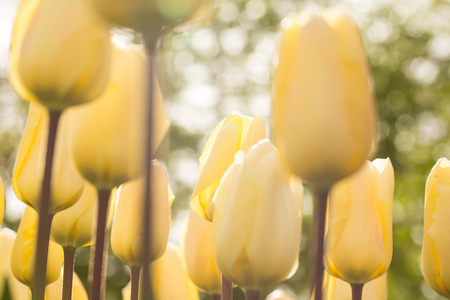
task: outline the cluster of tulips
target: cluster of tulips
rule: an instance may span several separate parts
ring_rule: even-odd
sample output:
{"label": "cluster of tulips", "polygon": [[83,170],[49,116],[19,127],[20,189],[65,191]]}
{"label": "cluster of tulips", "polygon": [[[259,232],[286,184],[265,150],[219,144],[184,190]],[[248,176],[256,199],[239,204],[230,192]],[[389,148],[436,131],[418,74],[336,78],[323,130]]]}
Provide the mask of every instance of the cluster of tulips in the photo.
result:
{"label": "cluster of tulips", "polygon": [[[17,234],[5,228],[0,231],[0,251],[3,255],[1,284],[7,282],[12,299],[88,299],[87,293],[73,269],[76,249],[92,245],[89,284],[89,300],[104,298],[105,264],[109,224],[111,223],[110,245],[115,255],[130,268],[131,282],[123,291],[123,299],[199,299],[198,290],[211,294],[212,299],[232,300],[233,285],[243,287],[249,300],[259,299],[259,291],[290,278],[298,268],[302,221],[303,181],[314,193],[314,242],[311,246],[315,254],[311,298],[318,299],[386,299],[386,273],[392,260],[392,208],[394,188],[394,170],[389,158],[368,160],[376,148],[376,115],[367,60],[357,27],[345,13],[328,9],[309,11],[283,20],[273,79],[272,125],[273,143],[267,138],[265,125],[259,115],[252,118],[231,112],[213,131],[200,158],[200,169],[191,200],[191,211],[181,250],[167,241],[171,222],[170,207],[175,197],[169,185],[164,168],[153,157],[169,126],[155,70],[155,57],[159,38],[179,24],[200,18],[211,5],[209,0],[75,0],[22,0],[16,19],[11,44],[10,82],[20,97],[30,102],[27,120],[16,158],[12,186],[17,197],[27,204]],[[450,162],[441,158],[427,180],[423,256],[423,270],[426,281],[439,293],[450,298],[450,260],[444,253],[450,249],[450,238],[446,231],[450,214],[445,201],[450,192]],[[133,29],[142,35],[143,45],[116,45],[111,42],[110,32],[112,24]],[[296,299],[291,294],[271,294],[268,299]],[[4,212],[4,192],[0,188],[1,218]]]}

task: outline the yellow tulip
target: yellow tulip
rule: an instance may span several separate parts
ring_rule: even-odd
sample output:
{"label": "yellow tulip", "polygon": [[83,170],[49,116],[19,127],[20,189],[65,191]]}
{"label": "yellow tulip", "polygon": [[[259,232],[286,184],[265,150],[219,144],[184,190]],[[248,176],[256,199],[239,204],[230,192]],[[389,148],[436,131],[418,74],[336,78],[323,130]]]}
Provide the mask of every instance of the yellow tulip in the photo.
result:
{"label": "yellow tulip", "polygon": [[332,188],[329,198],[330,207],[329,212],[329,224],[325,246],[325,267],[330,274],[352,284],[364,284],[380,276],[388,270],[392,257],[392,208],[394,188],[394,172],[390,159],[377,159],[372,162],[368,161],[354,174],[339,182]]}
{"label": "yellow tulip", "polygon": [[[31,103],[29,109],[28,116],[24,131],[20,143],[15,163],[12,184],[15,193],[19,199],[36,210],[40,201],[47,143],[49,115],[46,109],[37,103]],[[69,145],[70,133],[71,128],[67,116],[63,115],[59,125],[60,127],[57,134],[56,141],[53,164],[52,176],[50,209],[50,213],[53,214],[72,205],[78,200],[82,193],[84,184],[84,180],[74,166]]]}
{"label": "yellow tulip", "polygon": [[315,10],[302,13],[295,17],[283,20],[281,41],[274,74],[273,109],[273,130],[275,144],[292,172],[317,188],[329,188],[332,184],[357,170],[368,157],[373,148],[376,137],[376,118],[370,81],[369,68],[361,39],[357,27],[349,17],[341,12],[329,10]]}
{"label": "yellow tulip", "polygon": [[[144,169],[143,165],[146,117],[146,83],[147,61],[143,47],[136,46],[125,49],[114,48],[111,79],[107,88],[100,98],[96,101],[79,108],[73,109],[71,118],[75,125],[73,150],[75,163],[82,175],[100,190],[109,190],[125,182],[143,175]],[[169,124],[164,110],[164,106],[159,88],[155,89],[155,110],[153,114],[155,128],[152,153],[154,153],[162,140],[168,128]]]}
{"label": "yellow tulip", "polygon": [[191,198],[191,208],[198,214],[207,220],[211,222],[212,208],[211,203],[212,199],[222,177],[233,161],[235,153],[240,150],[247,151],[255,144],[266,137],[265,125],[259,116],[252,118],[232,113],[217,126],[209,138],[201,156],[197,183]]}
{"label": "yellow tulip", "polygon": [[297,270],[301,233],[303,188],[301,182],[287,171],[282,164],[278,151],[268,140],[264,139],[251,148],[247,154],[243,151],[236,153],[234,162],[223,177],[214,197],[213,236],[217,263],[223,275],[229,280],[250,291],[260,290],[269,285],[288,279]]}
{"label": "yellow tulip", "polygon": [[[173,299],[180,300],[199,300],[199,295],[197,289],[193,282],[189,278],[179,248],[169,242],[163,256],[151,264],[152,289],[154,294],[154,300],[169,300]],[[124,300],[130,300],[131,285],[129,283],[122,291],[122,296]],[[140,286],[146,284],[141,281]],[[143,277],[141,273],[141,280]]]}
{"label": "yellow tulip", "polygon": [[[325,271],[324,286],[324,300],[352,300],[352,296],[351,287],[347,282],[343,281],[338,278],[331,276]],[[363,289],[362,300],[387,300],[387,273],[385,273],[381,276],[365,284]]]}
{"label": "yellow tulip", "polygon": [[[111,247],[114,253],[119,259],[130,267],[141,266],[145,263],[142,251],[143,236],[144,230],[143,226],[142,213],[144,206],[144,178],[140,178],[122,185],[119,189],[117,209],[111,232]],[[150,220],[151,224],[151,245],[150,254],[151,262],[163,255],[166,248],[168,239],[171,218],[170,206],[174,197],[170,190],[165,172],[161,165],[155,159],[152,163],[152,185],[151,210],[152,216]]]}
{"label": "yellow tulip", "polygon": [[449,255],[450,247],[450,237],[448,233],[450,214],[449,198],[450,192],[450,162],[445,158],[441,158],[432,169],[427,179],[425,195],[424,230],[422,252],[422,269],[424,277],[429,286],[434,290],[445,297],[450,298],[450,259]]}
{"label": "yellow tulip", "polygon": [[[31,287],[34,274],[35,257],[38,219],[38,215],[31,207],[27,206],[25,209],[22,219],[19,226],[17,236],[14,243],[11,259],[11,269],[15,277],[21,282]],[[46,277],[46,284],[49,284],[55,281],[59,278],[63,262],[63,250],[59,245],[51,241],[50,242],[49,247]]]}
{"label": "yellow tulip", "polygon": [[19,95],[26,100],[39,102],[52,111],[60,111],[65,108],[92,100],[100,94],[106,85],[109,76],[110,44],[109,26],[95,14],[91,1],[87,0],[72,1],[68,0],[22,0],[15,22],[11,44],[11,61],[10,80],[12,85]]}
{"label": "yellow tulip", "polygon": [[295,300],[295,297],[291,294],[279,289],[278,289],[266,296],[265,300]]}
{"label": "yellow tulip", "polygon": [[196,285],[198,288],[207,293],[214,294],[221,294],[221,273],[218,268],[215,257],[215,254],[212,237],[212,223],[205,220],[199,216],[191,209],[183,244],[183,253],[188,273],[191,279]]}
{"label": "yellow tulip", "polygon": [[0,179],[0,225],[3,221],[5,210],[5,202],[4,189],[3,184],[1,178]]}
{"label": "yellow tulip", "polygon": [[[93,224],[96,220],[98,203],[97,202],[97,191],[94,186],[86,182],[81,198],[71,207],[56,214],[53,219],[51,231],[51,239],[63,247],[69,247],[76,248],[90,246],[93,242]],[[116,192],[112,191],[111,196],[107,226],[110,223],[114,213]]]}
{"label": "yellow tulip", "polygon": [[[45,292],[45,300],[60,300],[62,295],[63,275],[63,271],[61,271],[61,274],[58,280],[47,286]],[[73,277],[72,296],[72,300],[88,300],[88,296],[86,291],[81,281],[76,273],[74,271]]]}
{"label": "yellow tulip", "polygon": [[14,276],[11,270],[10,262],[13,249],[13,245],[16,237],[16,233],[6,228],[0,228],[0,256],[3,262],[0,265],[0,296],[5,292],[5,284],[8,284],[9,291],[12,299],[17,300],[27,300],[31,299],[31,293],[28,287],[17,280]]}

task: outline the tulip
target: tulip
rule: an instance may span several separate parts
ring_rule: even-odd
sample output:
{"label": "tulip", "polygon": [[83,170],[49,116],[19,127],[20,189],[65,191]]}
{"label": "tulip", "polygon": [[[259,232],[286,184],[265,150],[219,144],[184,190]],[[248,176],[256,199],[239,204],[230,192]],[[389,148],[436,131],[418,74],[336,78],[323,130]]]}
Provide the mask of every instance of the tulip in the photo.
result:
{"label": "tulip", "polygon": [[5,210],[5,202],[4,189],[3,184],[1,178],[0,179],[0,225],[3,221]]}
{"label": "tulip", "polygon": [[425,279],[429,286],[438,293],[450,299],[450,259],[448,254],[450,249],[450,238],[448,231],[450,216],[449,204],[450,186],[450,162],[445,158],[441,158],[436,164],[431,171],[426,182],[425,199],[424,224],[424,230],[422,252],[422,271]]}
{"label": "tulip", "polygon": [[[145,112],[146,98],[146,58],[143,48],[135,46],[124,49],[114,48],[111,79],[107,89],[97,101],[73,110],[71,117],[75,125],[73,145],[74,160],[77,167],[83,176],[100,190],[109,190],[123,183],[143,175],[145,166],[142,162],[144,157],[143,147],[145,139],[145,121],[147,116]],[[155,125],[154,130],[154,140],[152,153],[154,153],[168,129],[169,123],[165,113],[160,90],[156,88],[155,95],[155,109],[152,116]]]}
{"label": "tulip", "polygon": [[[143,177],[122,185],[119,190],[118,195],[118,203],[116,215],[112,226],[111,235],[111,247],[115,255],[123,262],[132,268],[142,266],[144,263],[142,250],[143,234],[144,229],[143,227],[142,212],[144,205],[144,200],[143,193],[145,183]],[[170,214],[170,206],[174,198],[170,190],[165,172],[161,165],[155,159],[152,163],[152,193],[151,202],[152,211],[151,226],[152,230],[151,235],[151,243],[150,256],[152,261],[162,256],[166,248],[170,226],[171,217]]]}
{"label": "tulip", "polygon": [[255,144],[266,137],[265,127],[263,122],[259,116],[252,118],[232,113],[217,126],[209,138],[206,144],[200,159],[199,171],[197,181],[191,200],[191,206],[194,211],[208,221],[212,221],[212,207],[211,202],[221,179],[226,171],[232,163],[236,152],[242,150],[246,152]]}
{"label": "tulip", "polygon": [[199,289],[207,293],[214,294],[221,294],[221,273],[216,263],[214,247],[212,237],[212,223],[205,220],[199,216],[191,209],[183,244],[183,253],[188,273],[190,278]]}
{"label": "tulip", "polygon": [[91,101],[101,93],[105,87],[109,76],[110,48],[109,26],[97,16],[93,9],[91,1],[87,0],[72,1],[68,0],[23,0],[19,9],[14,26],[11,44],[11,63],[10,80],[13,87],[22,98],[31,101],[38,101],[52,111],[61,111],[67,107]]}
{"label": "tulip", "polygon": [[337,183],[331,191],[329,199],[330,204],[329,217],[329,225],[325,245],[325,266],[330,275],[337,277],[351,284],[364,284],[384,274],[389,267],[392,257],[392,207],[394,188],[394,171],[390,159],[377,159],[372,162],[367,161],[360,170],[351,176]]}
{"label": "tulip", "polygon": [[[31,287],[34,273],[36,244],[37,226],[39,216],[31,207],[27,206],[25,209],[23,216],[18,229],[17,236],[14,243],[11,258],[11,269],[15,277],[21,282]],[[59,278],[61,269],[63,262],[63,250],[59,245],[51,241],[50,240],[48,255],[49,259],[47,265],[46,279],[44,283],[49,284],[55,281]]]}
{"label": "tulip", "polygon": [[[189,278],[186,268],[179,249],[173,244],[169,243],[165,252],[160,258],[151,264],[150,268],[152,275],[152,289],[154,292],[154,300],[165,300],[169,299],[184,300],[198,300],[199,296],[198,292],[193,282]],[[125,300],[130,300],[131,282],[122,291],[122,298]],[[141,281],[141,286],[145,285],[145,283]]]}
{"label": "tulip", "polygon": [[[324,300],[352,300],[352,293],[350,285],[344,281],[343,281],[338,278],[331,276],[325,271],[324,288]],[[387,273],[385,273],[381,276],[367,283],[364,287],[362,298],[364,300],[387,300]]]}
{"label": "tulip", "polygon": [[267,296],[265,299],[266,300],[295,300],[294,296],[282,290],[277,289],[268,295]]}
{"label": "tulip", "polygon": [[273,129],[275,145],[279,148],[281,154],[291,171],[316,188],[329,188],[332,184],[356,171],[364,162],[373,148],[376,137],[376,118],[368,65],[361,38],[354,22],[345,13],[329,10],[306,11],[295,17],[284,20],[276,68],[274,73],[273,110]]}
{"label": "tulip", "polygon": [[[61,275],[58,280],[51,284],[46,287],[45,294],[46,300],[61,300],[62,287],[63,283],[63,272],[61,272]],[[88,300],[87,293],[81,281],[75,272],[74,275],[74,279],[72,293],[72,300]]]}
{"label": "tulip", "polygon": [[302,208],[302,200],[303,188],[301,182],[287,171],[282,164],[277,149],[265,138],[247,152],[241,151],[237,152],[233,163],[222,179],[214,197],[213,232],[213,238],[217,263],[224,277],[249,291],[258,291],[269,285],[288,279],[296,271],[298,264],[298,257],[301,234]]}
{"label": "tulip", "polygon": [[11,299],[18,300],[27,300],[31,299],[31,295],[30,291],[28,287],[24,285],[15,278],[11,270],[10,262],[13,249],[13,245],[16,237],[16,233],[6,228],[0,228],[0,256],[3,262],[0,265],[0,295],[4,295],[6,288],[5,284],[7,284]]}

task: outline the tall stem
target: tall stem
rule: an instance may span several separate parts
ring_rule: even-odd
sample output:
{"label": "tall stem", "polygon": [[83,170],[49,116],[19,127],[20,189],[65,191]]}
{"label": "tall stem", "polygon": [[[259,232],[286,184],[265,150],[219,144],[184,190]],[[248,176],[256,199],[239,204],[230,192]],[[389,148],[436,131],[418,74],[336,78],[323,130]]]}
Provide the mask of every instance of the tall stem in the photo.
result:
{"label": "tall stem", "polygon": [[315,256],[314,261],[314,282],[313,286],[315,293],[315,300],[322,300],[322,287],[324,267],[323,264],[324,235],[325,227],[325,222],[327,206],[328,189],[321,190],[315,191],[314,219],[315,242],[313,243],[314,251],[313,252]]}
{"label": "tall stem", "polygon": [[39,205],[39,217],[37,237],[35,263],[34,276],[32,290],[32,300],[44,300],[45,294],[46,278],[50,233],[53,216],[50,212],[51,184],[52,170],[55,145],[57,130],[61,112],[49,111],[49,125],[46,158]]}
{"label": "tall stem", "polygon": [[362,300],[363,284],[351,284],[352,294],[352,300]]}
{"label": "tall stem", "polygon": [[105,241],[106,227],[109,204],[109,200],[111,191],[98,190],[98,205],[97,220],[95,248],[94,253],[93,273],[90,289],[90,300],[98,300],[102,299],[103,283],[104,285],[103,274],[103,265],[105,256]]}
{"label": "tall stem", "polygon": [[71,300],[72,298],[73,275],[75,254],[76,248],[70,247],[65,247],[63,248],[64,252],[64,266],[63,277],[62,296],[62,300]]}
{"label": "tall stem", "polygon": [[141,267],[132,267],[131,270],[131,291],[130,300],[138,300],[139,292],[139,283]]}
{"label": "tall stem", "polygon": [[221,295],[219,294],[211,294],[211,298],[209,299],[214,300],[221,300]]}
{"label": "tall stem", "polygon": [[154,127],[152,115],[154,104],[154,91],[155,87],[154,78],[156,58],[156,51],[157,37],[152,36],[145,39],[147,50],[149,64],[147,77],[148,83],[148,89],[147,118],[148,122],[146,127],[147,129],[145,151],[145,157],[144,164],[146,168],[145,181],[146,183],[144,193],[144,201],[143,220],[144,234],[142,248],[144,257],[143,274],[143,281],[142,292],[143,300],[153,299],[153,294],[152,290],[150,269],[151,229],[151,224],[150,220],[151,216],[151,166],[153,142],[153,127]]}
{"label": "tall stem", "polygon": [[233,294],[232,283],[229,281],[222,275],[222,300],[232,300],[233,298]]}
{"label": "tall stem", "polygon": [[260,295],[259,291],[246,291],[246,300],[259,300],[259,293]]}

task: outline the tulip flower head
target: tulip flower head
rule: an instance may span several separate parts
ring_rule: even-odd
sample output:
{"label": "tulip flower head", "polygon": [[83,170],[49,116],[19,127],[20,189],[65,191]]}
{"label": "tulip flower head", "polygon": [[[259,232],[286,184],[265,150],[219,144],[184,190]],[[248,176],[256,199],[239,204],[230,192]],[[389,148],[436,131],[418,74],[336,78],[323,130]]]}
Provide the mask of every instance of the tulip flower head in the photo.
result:
{"label": "tulip flower head", "polygon": [[372,162],[367,161],[356,173],[337,183],[332,189],[329,196],[330,207],[329,212],[329,225],[326,237],[324,262],[327,270],[330,274],[352,284],[364,284],[384,274],[389,267],[392,257],[392,208],[394,188],[394,171],[390,159],[377,159]]}
{"label": "tulip flower head", "polygon": [[291,294],[284,291],[280,289],[277,289],[269,294],[265,299],[266,300],[295,300],[295,297]]}
{"label": "tulip flower head", "polygon": [[[57,281],[50,284],[46,287],[45,294],[45,300],[61,300],[63,280],[63,271],[61,271],[61,274]],[[73,277],[72,296],[72,300],[88,300],[87,293],[81,281],[76,273],[74,271]]]}
{"label": "tulip flower head", "polygon": [[[143,235],[144,231],[142,216],[142,211],[144,208],[144,199],[143,192],[145,183],[143,177],[122,185],[118,192],[118,202],[116,215],[112,226],[111,237],[111,247],[115,255],[123,262],[131,267],[140,266],[144,265],[144,256],[142,252]],[[167,178],[164,169],[155,159],[152,163],[152,187],[151,206],[152,216],[150,220],[152,229],[151,236],[151,245],[150,254],[151,262],[162,256],[166,248],[168,239],[171,218],[170,211],[170,206],[174,198],[168,185]]]}
{"label": "tulip flower head", "polygon": [[105,87],[109,76],[110,46],[109,26],[97,16],[90,0],[22,0],[14,26],[11,44],[11,63],[10,80],[13,87],[22,98],[29,101],[38,101],[52,111],[60,111],[68,107],[90,101],[99,95]]}
{"label": "tulip flower head", "polygon": [[269,285],[288,279],[297,270],[301,233],[303,188],[301,182],[287,171],[281,162],[278,151],[268,140],[264,139],[252,147],[247,153],[239,151],[236,155],[233,163],[222,179],[214,197],[213,236],[217,263],[223,275],[229,280],[250,291],[258,291]]}
{"label": "tulip flower head", "polygon": [[[41,195],[41,188],[44,171],[48,132],[48,126],[49,118],[47,110],[39,104],[31,102],[30,105],[26,125],[20,143],[15,163],[12,184],[15,193],[20,200],[31,206],[37,211]],[[63,115],[59,125],[60,127],[57,134],[53,162],[50,209],[50,213],[53,214],[72,205],[78,200],[82,193],[84,185],[84,180],[76,169],[72,159],[72,154],[69,144],[71,132],[71,125],[68,120],[67,115]]]}
{"label": "tulip flower head", "polygon": [[450,299],[450,259],[449,255],[450,247],[450,237],[448,233],[450,214],[450,204],[449,200],[450,192],[450,162],[445,158],[441,158],[432,169],[427,180],[425,193],[424,230],[422,252],[422,271],[425,279],[429,286],[438,293]]}
{"label": "tulip flower head", "polygon": [[196,214],[192,209],[191,209],[183,243],[183,253],[185,260],[187,269],[189,276],[198,288],[207,293],[214,294],[221,294],[221,273],[217,266],[212,236],[212,224]]}
{"label": "tulip flower head", "polygon": [[[144,174],[144,149],[146,116],[146,85],[147,63],[144,48],[135,46],[124,49],[114,48],[111,79],[105,91],[97,101],[73,110],[72,118],[75,127],[73,145],[74,160],[77,167],[83,176],[100,190],[109,190],[121,184],[138,177]],[[159,145],[168,129],[169,125],[165,112],[159,87],[155,89],[155,110],[151,116],[154,120],[154,136],[152,153],[154,153]]]}
{"label": "tulip flower head", "polygon": [[273,110],[273,129],[275,145],[279,148],[281,154],[291,171],[316,188],[329,188],[332,184],[357,170],[364,162],[373,148],[376,137],[376,119],[368,64],[362,41],[356,26],[348,16],[338,11],[326,10],[305,12],[295,17],[283,20],[277,65],[274,73]]}
{"label": "tulip flower head", "polygon": [[[324,300],[348,300],[352,299],[352,293],[350,284],[344,281],[330,275],[325,271],[324,278]],[[362,299],[367,300],[387,300],[387,273],[385,273],[381,276],[365,284],[363,290]]]}
{"label": "tulip flower head", "polygon": [[0,179],[0,225],[3,221],[5,210],[5,202],[4,189],[3,184],[1,178]]}
{"label": "tulip flower head", "polygon": [[[34,274],[36,243],[37,233],[38,215],[31,207],[27,206],[25,209],[23,216],[18,229],[17,236],[14,243],[11,259],[11,269],[15,277],[21,282],[31,287]],[[63,262],[63,250],[59,245],[51,241],[50,240],[48,256],[46,284],[49,284],[55,281],[59,278]]]}
{"label": "tulip flower head", "polygon": [[247,151],[255,144],[266,137],[266,133],[264,124],[260,117],[251,118],[232,113],[217,126],[209,138],[201,156],[197,183],[191,198],[191,207],[195,212],[209,221],[211,221],[212,209],[211,203],[212,199],[222,177],[233,161],[235,153],[240,150]]}

